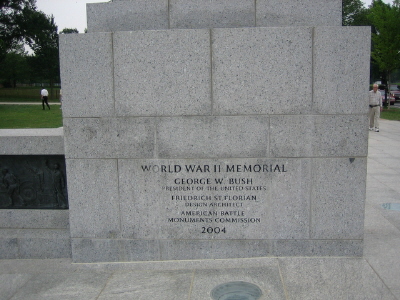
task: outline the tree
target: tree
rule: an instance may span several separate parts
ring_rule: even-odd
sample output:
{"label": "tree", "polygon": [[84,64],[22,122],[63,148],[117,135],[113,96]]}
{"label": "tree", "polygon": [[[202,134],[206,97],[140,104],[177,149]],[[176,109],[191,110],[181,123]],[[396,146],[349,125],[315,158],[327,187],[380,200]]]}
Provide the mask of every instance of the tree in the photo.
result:
{"label": "tree", "polygon": [[400,7],[394,3],[394,5],[386,4],[381,0],[375,0],[370,7],[368,17],[372,24],[372,50],[371,55],[372,59],[379,67],[379,69],[387,80],[387,86],[390,86],[391,77],[391,73],[400,67]]}
{"label": "tree", "polygon": [[28,63],[26,57],[26,53],[19,51],[12,51],[7,53],[5,59],[3,60],[2,67],[0,70],[0,76],[3,80],[3,85],[6,87],[16,87],[16,83],[28,79],[30,75],[30,71]]}
{"label": "tree", "polygon": [[35,55],[30,61],[36,72],[39,76],[49,81],[51,88],[51,95],[52,93],[52,88],[55,82],[59,81],[59,63],[58,29],[54,21],[54,17],[45,15],[43,12],[37,11],[31,11],[24,15],[24,21],[21,26],[21,28],[25,33],[25,39],[27,43],[33,51]]}
{"label": "tree", "polygon": [[79,31],[75,28],[65,28],[59,33],[62,34],[68,34],[75,33],[79,33]]}
{"label": "tree", "polygon": [[359,0],[343,0],[342,3],[342,25],[345,26],[367,26],[371,25],[367,17],[368,11],[369,10],[365,8],[363,3]]}
{"label": "tree", "polygon": [[31,66],[34,67],[35,74],[49,81],[51,86],[59,79],[58,32],[53,16],[48,16],[36,9],[36,0],[0,0],[0,62],[4,61],[6,57],[10,58],[14,55],[7,55],[22,44],[28,45],[34,51],[34,56],[26,58]]}
{"label": "tree", "polygon": [[36,0],[0,0],[0,62],[6,57],[6,53],[16,48],[20,44],[24,41],[25,33],[22,31],[20,26],[24,16],[28,11],[32,11],[36,10]]}

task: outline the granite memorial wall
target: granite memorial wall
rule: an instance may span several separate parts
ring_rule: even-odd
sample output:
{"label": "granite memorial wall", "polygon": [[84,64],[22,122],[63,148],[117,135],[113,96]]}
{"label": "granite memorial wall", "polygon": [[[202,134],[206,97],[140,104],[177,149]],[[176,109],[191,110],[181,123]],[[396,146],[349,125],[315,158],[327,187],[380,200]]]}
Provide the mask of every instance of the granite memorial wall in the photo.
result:
{"label": "granite memorial wall", "polygon": [[69,203],[72,256],[75,262],[166,260],[302,255],[362,256],[368,130],[366,94],[368,89],[370,43],[370,27],[341,27],[341,1],[322,1],[156,0],[115,1],[87,5],[88,33],[60,35],[60,57],[63,94],[64,138]]}
{"label": "granite memorial wall", "polygon": [[67,191],[68,187],[65,165],[63,135],[63,128],[21,129],[0,129],[0,259],[44,259],[71,258],[71,241],[69,225],[68,195]]}

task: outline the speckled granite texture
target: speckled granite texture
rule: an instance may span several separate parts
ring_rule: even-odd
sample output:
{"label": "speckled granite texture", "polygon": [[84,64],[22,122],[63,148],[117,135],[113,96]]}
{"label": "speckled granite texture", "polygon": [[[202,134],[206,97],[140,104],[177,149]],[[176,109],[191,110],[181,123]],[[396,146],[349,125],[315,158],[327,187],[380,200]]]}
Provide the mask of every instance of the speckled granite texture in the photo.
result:
{"label": "speckled granite texture", "polygon": [[72,255],[75,262],[159,260],[301,255],[306,256],[362,256],[367,146],[367,95],[369,71],[370,27],[340,27],[341,1],[283,1],[278,9],[268,1],[156,1],[119,1],[88,5],[88,34],[60,35],[61,76],[63,88],[64,136],[69,186]]}

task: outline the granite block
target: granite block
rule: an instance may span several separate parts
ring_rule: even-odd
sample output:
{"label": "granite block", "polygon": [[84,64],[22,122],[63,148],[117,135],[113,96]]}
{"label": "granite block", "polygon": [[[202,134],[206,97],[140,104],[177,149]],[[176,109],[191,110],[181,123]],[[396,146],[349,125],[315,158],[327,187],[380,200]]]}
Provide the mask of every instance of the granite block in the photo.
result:
{"label": "granite block", "polygon": [[69,230],[65,229],[1,229],[1,236],[7,238],[30,239],[28,238],[39,239],[69,239],[70,235],[69,234]]}
{"label": "granite block", "polygon": [[61,34],[59,39],[61,80],[63,99],[63,117],[97,117],[112,116],[114,112],[113,70],[112,37],[112,33],[88,33],[84,34]]}
{"label": "granite block", "polygon": [[212,29],[213,83],[213,113],[217,115],[259,114],[304,114],[310,111],[312,104],[312,29],[307,27],[287,28],[254,28]]}
{"label": "granite block", "polygon": [[151,30],[168,29],[169,22],[168,19],[168,0],[137,0],[133,1],[115,1],[107,3],[87,3],[87,20],[88,32],[111,32],[122,31],[145,30]]}
{"label": "granite block", "polygon": [[326,0],[322,1],[318,0],[281,0],[277,1],[265,0],[256,0],[256,24],[260,27],[297,26],[341,26],[342,22],[342,5],[341,1],[333,0]]}
{"label": "granite block", "polygon": [[120,261],[121,256],[120,249],[119,241],[115,239],[101,239],[79,238],[71,238],[72,256],[73,262],[78,263],[108,262],[115,262]]}
{"label": "granite block", "polygon": [[314,58],[313,107],[313,112],[324,114],[358,114],[362,113],[366,114],[368,110],[368,91],[369,87],[371,31],[370,27],[354,26],[348,26],[344,27],[316,27],[314,30],[314,43],[313,54]]}
{"label": "granite block", "polygon": [[314,147],[314,156],[321,156],[330,157],[345,156],[353,157],[356,156],[367,156],[368,148],[368,142],[367,119],[365,115],[334,115],[332,116],[320,116],[315,118]]}
{"label": "granite block", "polygon": [[313,160],[312,180],[313,184],[311,198],[311,238],[320,239],[362,239],[364,226],[364,211],[366,192],[366,158],[326,158]]}
{"label": "granite block", "polygon": [[160,260],[160,251],[159,240],[151,240],[147,239],[139,240],[123,239],[125,240],[119,240],[121,254],[120,255],[120,261],[155,261]]}
{"label": "granite block", "polygon": [[363,240],[313,240],[309,239],[299,240],[286,240],[282,239],[274,241],[271,247],[271,255],[276,256],[282,257],[287,256],[344,256],[348,257],[361,256],[363,255]]}
{"label": "granite block", "polygon": [[248,27],[255,27],[255,0],[171,0],[169,3],[169,8],[170,28],[207,28]]}
{"label": "granite block", "polygon": [[115,32],[114,36],[115,84],[116,115],[121,116],[160,116],[183,115],[200,115],[211,114],[211,93],[210,72],[211,66],[209,30],[169,30],[162,31]]}
{"label": "granite block", "polygon": [[222,158],[245,157],[266,157],[268,152],[269,120],[268,116],[222,116],[220,117],[196,117],[164,118],[160,119],[157,128],[158,157],[163,158]]}
{"label": "granite block", "polygon": [[69,229],[69,210],[25,210],[5,209],[0,211],[0,228],[27,228],[36,229],[40,228],[45,229]]}
{"label": "granite block", "polygon": [[64,154],[63,132],[63,128],[41,129],[4,129],[0,130],[0,155],[36,155],[45,153],[46,154]]}
{"label": "granite block", "polygon": [[[270,116],[270,142],[271,140],[270,153],[270,157],[318,157],[367,156],[368,141],[367,118],[365,115],[340,115],[306,116],[280,115],[280,116]],[[303,141],[300,143],[296,141]]]}
{"label": "granite block", "polygon": [[71,159],[66,162],[69,185],[69,194],[70,204],[69,208],[70,214],[70,219],[71,237],[87,237],[110,238],[117,238],[120,233],[120,217],[118,193],[118,188],[117,161],[110,159],[97,159],[83,160],[84,159],[75,160]]}
{"label": "granite block", "polygon": [[[214,239],[225,240],[266,239],[272,236],[303,237],[309,232],[309,203],[310,185],[306,182],[311,180],[309,161],[253,159],[245,159],[201,160],[190,159],[168,160],[134,160],[122,159],[118,160],[119,180],[119,190],[121,213],[122,237],[130,239],[175,239],[198,240]],[[281,226],[289,231],[286,233],[282,232]],[[276,225],[272,224],[272,220],[276,221]]]}
{"label": "granite block", "polygon": [[84,238],[82,239],[72,238],[73,258],[74,262],[96,262],[107,261],[112,262],[135,261],[155,261],[160,260],[159,241],[153,240],[113,239],[96,239]]}
{"label": "granite block", "polygon": [[65,148],[66,158],[146,158],[154,156],[155,142],[155,119],[149,118],[69,118],[65,119]]}
{"label": "granite block", "polygon": [[66,258],[71,258],[71,242],[69,236],[63,239],[61,234],[56,237],[50,238],[23,238],[19,239],[19,258],[24,259],[43,259]]}
{"label": "granite block", "polygon": [[5,237],[4,235],[4,231],[0,229],[0,259],[18,259],[19,257],[19,250],[18,239],[16,238]]}
{"label": "granite block", "polygon": [[267,231],[269,239],[305,239],[309,238],[310,226],[310,201],[312,181],[312,173],[311,169],[312,163],[310,159],[280,159],[275,161],[280,165],[285,165],[285,172],[281,172],[271,177],[270,200],[267,206],[268,216],[268,222]]}
{"label": "granite block", "polygon": [[35,229],[30,230],[24,229],[0,229],[0,255],[1,259],[39,259],[62,258],[67,258],[71,257],[70,235],[68,230],[57,230]]}
{"label": "granite block", "polygon": [[176,260],[211,259],[224,259],[233,258],[256,257],[263,257],[270,256],[273,241],[265,240],[236,240],[231,239],[227,240],[161,240],[160,244],[161,260]]}
{"label": "granite block", "polygon": [[[315,152],[316,142],[319,143],[319,141],[315,139],[315,133],[317,129],[315,125],[317,117],[323,122],[325,116],[315,116],[305,115],[301,116],[291,115],[270,116],[270,139],[271,143],[270,148],[270,156],[275,157],[313,157]],[[328,137],[331,137],[331,133],[329,133]],[[331,130],[333,129],[329,126]]]}
{"label": "granite block", "polygon": [[210,240],[160,240],[160,246],[161,260],[183,260],[206,259],[213,259],[214,255],[215,248],[213,247],[214,241]]}

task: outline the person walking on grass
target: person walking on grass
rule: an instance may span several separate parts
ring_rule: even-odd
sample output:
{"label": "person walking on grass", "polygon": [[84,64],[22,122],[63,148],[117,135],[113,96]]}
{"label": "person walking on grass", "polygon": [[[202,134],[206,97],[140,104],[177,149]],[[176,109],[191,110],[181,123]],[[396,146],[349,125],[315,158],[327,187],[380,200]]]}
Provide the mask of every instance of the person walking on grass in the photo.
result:
{"label": "person walking on grass", "polygon": [[50,111],[50,107],[48,103],[48,92],[44,87],[41,91],[41,95],[42,103],[43,110],[45,110],[45,103]]}

